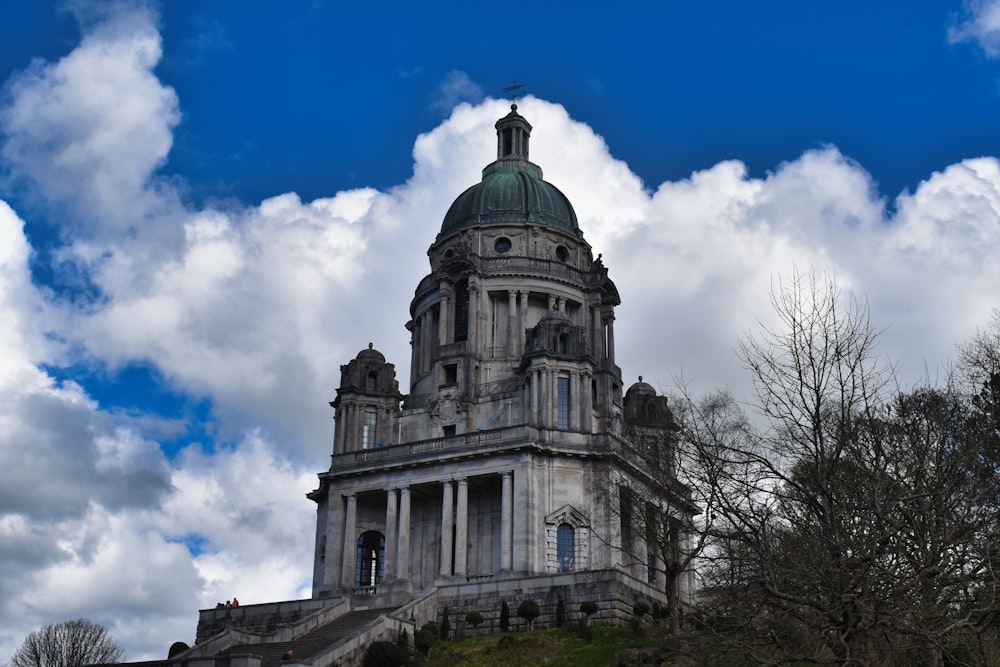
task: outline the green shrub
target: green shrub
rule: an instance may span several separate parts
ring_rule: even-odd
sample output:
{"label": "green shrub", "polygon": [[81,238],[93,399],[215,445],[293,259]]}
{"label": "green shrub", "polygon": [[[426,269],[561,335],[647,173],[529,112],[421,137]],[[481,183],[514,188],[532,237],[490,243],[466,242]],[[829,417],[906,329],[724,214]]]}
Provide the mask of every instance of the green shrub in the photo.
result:
{"label": "green shrub", "polygon": [[415,633],[414,638],[414,645],[417,650],[424,655],[428,655],[431,649],[437,640],[437,634],[430,631],[427,627],[428,624]]}
{"label": "green shrub", "polygon": [[376,641],[371,644],[367,648],[363,662],[363,667],[404,667],[407,663],[409,659],[409,655],[407,651],[395,643],[386,641]]}
{"label": "green shrub", "polygon": [[515,637],[512,635],[503,635],[498,642],[498,649],[508,649],[514,647],[516,643]]}
{"label": "green shrub", "polygon": [[484,621],[484,617],[480,612],[476,611],[472,611],[467,614],[465,618],[466,622],[470,624],[475,628],[476,628]]}
{"label": "green shrub", "polygon": [[592,644],[594,634],[592,629],[587,622],[586,619],[579,619],[577,625],[577,635],[588,644]]}
{"label": "green shrub", "polygon": [[526,600],[521,602],[517,610],[517,615],[527,622],[529,629],[532,627],[534,619],[540,615],[539,605],[534,600]]}
{"label": "green shrub", "polygon": [[580,611],[588,618],[594,614],[598,611],[598,606],[596,602],[590,601],[586,601],[580,604]]}
{"label": "green shrub", "polygon": [[560,628],[565,627],[567,618],[565,604],[562,596],[559,595],[556,612],[556,626]]}
{"label": "green shrub", "polygon": [[501,632],[505,632],[509,630],[510,624],[510,609],[505,599],[502,602],[500,614],[499,625]]}
{"label": "green shrub", "polygon": [[444,609],[440,629],[440,640],[448,640],[450,633],[450,619],[448,606],[446,605]]}
{"label": "green shrub", "polygon": [[649,612],[650,608],[646,603],[641,602],[637,602],[633,607],[633,614],[641,619],[643,617]]}

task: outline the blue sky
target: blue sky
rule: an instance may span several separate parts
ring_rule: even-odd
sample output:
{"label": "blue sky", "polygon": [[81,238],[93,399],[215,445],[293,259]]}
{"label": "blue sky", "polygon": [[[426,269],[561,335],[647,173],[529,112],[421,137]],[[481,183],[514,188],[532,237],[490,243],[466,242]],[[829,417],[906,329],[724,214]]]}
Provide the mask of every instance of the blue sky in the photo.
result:
{"label": "blue sky", "polygon": [[134,659],[163,657],[173,640],[192,641],[197,609],[237,595],[247,604],[308,595],[314,510],[304,497],[330,454],[332,398],[341,365],[371,342],[395,362],[402,387],[408,380],[407,308],[445,209],[493,157],[493,122],[508,109],[502,90],[516,80],[527,85],[518,107],[533,125],[532,158],[574,203],[587,239],[602,254],[623,297],[616,329],[622,371],[668,389],[681,375],[700,392],[723,386],[746,398],[751,390],[733,352],[741,336],[769,321],[768,290],[796,270],[827,271],[846,293],[867,300],[903,386],[944,375],[956,343],[970,338],[998,304],[1000,236],[1000,5],[995,2],[677,3],[542,3],[505,7],[452,2],[402,3],[179,1],[92,2],[4,2],[0,12],[0,464],[0,663],[37,625],[82,616],[106,623]]}

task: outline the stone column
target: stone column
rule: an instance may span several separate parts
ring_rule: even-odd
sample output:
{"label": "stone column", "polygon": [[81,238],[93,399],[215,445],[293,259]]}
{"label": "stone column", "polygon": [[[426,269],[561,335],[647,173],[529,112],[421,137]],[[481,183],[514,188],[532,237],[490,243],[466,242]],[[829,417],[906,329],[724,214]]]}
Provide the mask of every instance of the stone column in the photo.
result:
{"label": "stone column", "polygon": [[444,481],[442,485],[442,509],[441,534],[440,575],[446,577],[451,575],[453,536],[454,502],[452,481]]}
{"label": "stone column", "polygon": [[334,430],[332,451],[334,455],[344,452],[344,445],[342,432],[343,414],[343,407],[338,407],[335,412],[334,419]]}
{"label": "stone column", "polygon": [[391,489],[387,492],[386,515],[385,548],[385,563],[384,570],[386,579],[394,579],[396,570],[397,530],[398,519],[397,514],[397,489]]}
{"label": "stone column", "polygon": [[614,323],[614,313],[608,313],[607,330],[607,357],[612,365],[615,363]]}
{"label": "stone column", "polygon": [[464,478],[458,480],[456,508],[455,555],[454,575],[465,578],[467,572],[468,515],[468,480]]}
{"label": "stone column", "polygon": [[479,289],[478,285],[473,285],[470,279],[468,286],[469,309],[468,310],[468,343],[467,350],[474,354],[481,353],[478,331],[479,309]]}
{"label": "stone column", "polygon": [[539,426],[539,409],[540,401],[539,396],[541,388],[540,385],[540,371],[534,368],[529,377],[531,384],[531,393],[530,418],[529,423],[533,426]]}
{"label": "stone column", "polygon": [[411,348],[411,361],[410,365],[411,375],[411,385],[416,378],[418,373],[418,365],[419,336],[418,338],[419,325],[415,319],[408,324],[411,334],[411,338],[410,342]]}
{"label": "stone column", "polygon": [[555,428],[557,421],[555,417],[556,407],[556,394],[558,383],[555,369],[547,369],[544,375],[545,390],[544,421],[545,428]]}
{"label": "stone column", "polygon": [[421,366],[424,371],[430,370],[432,366],[431,362],[433,341],[432,324],[433,320],[432,311],[428,308],[423,315],[423,345],[422,362]]}
{"label": "stone column", "polygon": [[519,342],[518,347],[518,354],[524,354],[525,331],[527,330],[529,291],[521,291],[519,294],[520,298],[519,315],[517,327],[517,337]]}
{"label": "stone column", "polygon": [[357,538],[356,532],[357,504],[357,495],[352,493],[347,496],[347,504],[343,545],[344,543],[341,582],[342,587],[348,590],[353,589],[355,581]]}
{"label": "stone column", "polygon": [[517,355],[516,333],[517,307],[516,301],[517,293],[515,290],[508,290],[508,316],[507,339],[507,357],[513,357]]}
{"label": "stone column", "polygon": [[447,344],[449,340],[448,333],[448,321],[449,305],[450,301],[448,296],[444,291],[444,284],[442,283],[440,298],[439,315],[439,331],[438,333],[439,345],[443,345]]}
{"label": "stone column", "polygon": [[580,388],[580,373],[577,371],[572,371],[570,375],[569,417],[569,429],[575,431],[582,431],[580,418],[582,407],[580,400],[581,395]]}
{"label": "stone column", "polygon": [[501,513],[501,534],[500,538],[501,548],[501,555],[500,568],[504,571],[510,571],[512,566],[513,506],[512,481],[512,472],[502,472]]}
{"label": "stone column", "polygon": [[400,491],[399,506],[399,521],[397,555],[397,578],[403,580],[409,580],[410,540],[410,487],[402,487]]}
{"label": "stone column", "polygon": [[591,310],[593,357],[599,361],[605,357],[605,348],[603,344],[602,325],[602,317],[598,306],[594,306]]}

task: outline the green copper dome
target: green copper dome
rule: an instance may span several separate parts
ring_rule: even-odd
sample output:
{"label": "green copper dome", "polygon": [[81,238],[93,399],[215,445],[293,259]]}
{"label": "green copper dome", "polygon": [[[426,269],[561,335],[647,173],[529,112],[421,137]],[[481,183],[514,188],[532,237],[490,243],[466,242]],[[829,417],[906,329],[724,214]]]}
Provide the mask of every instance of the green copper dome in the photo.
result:
{"label": "green copper dome", "polygon": [[464,191],[453,203],[444,218],[439,238],[464,228],[481,224],[530,222],[545,225],[574,236],[582,237],[575,212],[567,197],[553,185],[543,180],[541,169],[528,160],[528,142],[531,126],[516,110],[513,104],[511,112],[496,123],[498,138],[497,160],[484,168],[482,181]]}
{"label": "green copper dome", "polygon": [[554,186],[527,170],[512,166],[498,166],[484,176],[482,182],[467,189],[454,202],[445,216],[440,233],[446,235],[465,227],[482,224],[532,222],[546,225],[576,236],[581,236],[575,212],[567,197]]}

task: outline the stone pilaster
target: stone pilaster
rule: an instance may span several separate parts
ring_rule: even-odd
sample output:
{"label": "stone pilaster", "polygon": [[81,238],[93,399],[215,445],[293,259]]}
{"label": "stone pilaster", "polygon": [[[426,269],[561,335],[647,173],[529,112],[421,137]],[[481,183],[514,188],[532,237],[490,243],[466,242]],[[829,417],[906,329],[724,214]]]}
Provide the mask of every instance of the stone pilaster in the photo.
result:
{"label": "stone pilaster", "polygon": [[510,571],[512,567],[513,513],[512,475],[510,471],[502,473],[501,496],[501,557],[500,566],[502,571]]}
{"label": "stone pilaster", "polygon": [[393,579],[396,573],[397,537],[397,527],[398,523],[397,508],[397,489],[390,489],[387,493],[386,511],[385,550],[385,565],[384,570],[386,579]]}
{"label": "stone pilaster", "polygon": [[357,518],[357,495],[352,493],[347,496],[347,503],[344,532],[341,583],[342,588],[350,590],[354,587],[355,579],[357,536],[356,522]]}
{"label": "stone pilaster", "polygon": [[399,506],[399,521],[397,555],[397,578],[405,581],[409,580],[410,552],[410,487],[402,487],[400,491]]}
{"label": "stone pilaster", "polygon": [[467,573],[468,520],[468,480],[463,478],[458,480],[457,485],[455,544],[455,553],[454,574],[464,578]]}
{"label": "stone pilaster", "polygon": [[453,485],[451,481],[444,481],[442,485],[442,508],[440,554],[440,576],[446,577],[451,575],[452,559],[453,535],[454,506]]}

